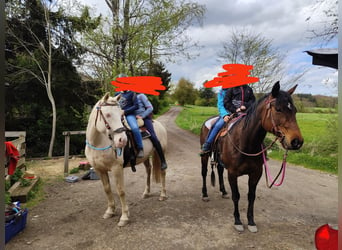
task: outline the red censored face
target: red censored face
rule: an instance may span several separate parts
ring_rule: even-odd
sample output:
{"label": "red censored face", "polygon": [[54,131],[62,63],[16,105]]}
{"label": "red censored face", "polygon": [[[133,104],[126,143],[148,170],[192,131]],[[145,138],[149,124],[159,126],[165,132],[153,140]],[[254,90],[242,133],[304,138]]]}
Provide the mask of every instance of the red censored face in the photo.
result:
{"label": "red censored face", "polygon": [[260,78],[249,76],[250,72],[253,68],[253,66],[251,65],[237,64],[226,64],[221,67],[227,71],[225,72],[218,73],[218,77],[216,77],[212,80],[205,83],[203,86],[208,88],[213,87],[217,87],[222,86],[222,88],[229,88],[237,86],[239,86],[251,83],[258,82]]}
{"label": "red censored face", "polygon": [[152,95],[160,95],[160,93],[156,91],[159,90],[164,90],[167,88],[166,87],[162,85],[162,81],[160,77],[148,76],[138,76],[134,77],[120,77],[116,79],[117,80],[111,82],[112,84],[113,85],[117,87],[115,90],[117,92],[121,91],[130,90],[135,92],[147,94]]}

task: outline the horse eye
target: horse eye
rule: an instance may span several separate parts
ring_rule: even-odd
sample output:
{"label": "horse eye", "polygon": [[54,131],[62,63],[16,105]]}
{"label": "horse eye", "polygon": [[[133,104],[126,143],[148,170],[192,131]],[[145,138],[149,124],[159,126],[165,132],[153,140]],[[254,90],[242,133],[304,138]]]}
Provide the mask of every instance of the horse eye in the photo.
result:
{"label": "horse eye", "polygon": [[277,112],[281,112],[281,108],[277,107],[275,108]]}

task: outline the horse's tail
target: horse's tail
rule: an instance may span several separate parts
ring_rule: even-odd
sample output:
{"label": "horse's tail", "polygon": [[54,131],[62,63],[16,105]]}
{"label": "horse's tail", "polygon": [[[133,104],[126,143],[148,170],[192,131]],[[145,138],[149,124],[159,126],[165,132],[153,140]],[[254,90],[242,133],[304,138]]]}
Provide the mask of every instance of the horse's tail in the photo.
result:
{"label": "horse's tail", "polygon": [[153,174],[153,179],[156,183],[160,183],[161,181],[161,161],[157,152],[155,149],[152,156]]}
{"label": "horse's tail", "polygon": [[214,169],[212,166],[211,177],[211,183],[214,188],[216,182]]}

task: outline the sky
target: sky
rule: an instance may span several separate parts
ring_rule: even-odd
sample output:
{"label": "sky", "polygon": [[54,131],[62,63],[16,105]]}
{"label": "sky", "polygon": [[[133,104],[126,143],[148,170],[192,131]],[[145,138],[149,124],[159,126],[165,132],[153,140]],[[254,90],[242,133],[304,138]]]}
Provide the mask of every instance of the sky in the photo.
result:
{"label": "sky", "polygon": [[[172,83],[177,83],[180,78],[184,78],[195,84],[197,88],[203,87],[203,82],[214,78],[220,72],[224,71],[218,55],[223,47],[222,43],[229,40],[232,30],[248,29],[272,41],[272,46],[285,55],[286,74],[291,80],[291,74],[307,71],[298,83],[296,93],[302,93],[318,95],[338,96],[337,79],[338,75],[337,70],[327,67],[312,65],[312,57],[304,51],[320,48],[337,48],[337,38],[327,44],[315,39],[310,39],[310,31],[321,25],[325,19],[322,10],[324,6],[315,7],[315,0],[245,0],[197,0],[196,3],[207,6],[202,26],[198,25],[190,27],[186,34],[203,47],[193,52],[200,55],[190,60],[178,58],[175,63],[164,62],[166,68],[172,75]],[[81,0],[87,5],[95,7],[98,12],[108,15],[108,8],[103,0]]]}

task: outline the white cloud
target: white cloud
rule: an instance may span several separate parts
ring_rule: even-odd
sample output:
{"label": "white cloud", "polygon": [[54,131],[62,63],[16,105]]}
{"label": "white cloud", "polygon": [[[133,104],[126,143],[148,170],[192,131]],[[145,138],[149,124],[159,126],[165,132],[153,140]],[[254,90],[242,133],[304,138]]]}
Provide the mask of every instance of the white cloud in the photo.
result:
{"label": "white cloud", "polygon": [[[322,46],[319,41],[311,40],[307,37],[311,35],[309,31],[322,25],[322,21],[326,18],[323,12],[324,6],[328,0],[316,8],[316,1],[308,0],[280,0],[276,1],[272,0],[224,0],[197,0],[196,2],[200,4],[206,5],[207,11],[203,22],[203,26],[197,26],[192,27],[187,31],[187,35],[204,47],[196,52],[200,54],[200,56],[191,60],[179,59],[174,63],[165,63],[167,69],[172,75],[172,81],[177,82],[182,76],[194,83],[199,87],[205,80],[209,80],[222,71],[221,64],[218,60],[218,54],[222,48],[222,42],[228,40],[233,29],[246,28],[271,40],[274,47],[280,49],[287,57],[285,62],[288,67],[288,74],[297,73],[302,71],[309,70],[301,80],[297,92],[310,93],[317,94],[336,95],[337,91],[330,87],[330,83],[335,81],[337,77],[332,69],[311,65],[312,58],[303,51],[314,49]],[[104,0],[82,0],[85,4],[96,6],[98,10],[105,14],[109,12]],[[324,46],[328,47],[337,47],[337,39],[331,43]],[[328,85],[321,82],[328,78]]]}

